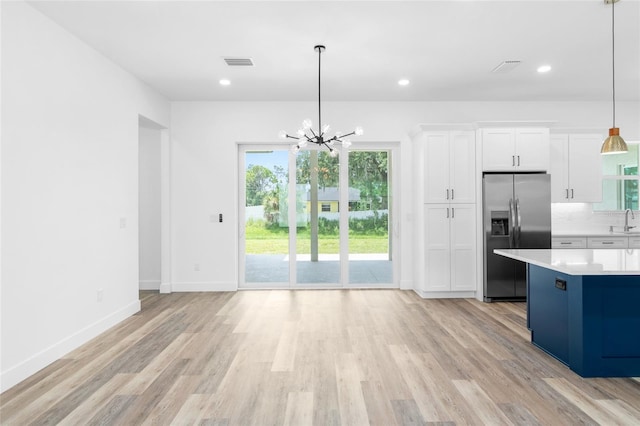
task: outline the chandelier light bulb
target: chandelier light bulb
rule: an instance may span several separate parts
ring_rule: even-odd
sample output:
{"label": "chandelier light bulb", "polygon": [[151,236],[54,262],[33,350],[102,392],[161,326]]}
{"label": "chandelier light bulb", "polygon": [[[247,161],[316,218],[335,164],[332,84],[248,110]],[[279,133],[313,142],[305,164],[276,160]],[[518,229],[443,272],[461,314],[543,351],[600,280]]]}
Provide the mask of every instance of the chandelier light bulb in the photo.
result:
{"label": "chandelier light bulb", "polygon": [[352,144],[352,142],[348,139],[346,139],[342,141],[342,146],[345,148],[347,148],[351,146]]}
{"label": "chandelier light bulb", "polygon": [[278,137],[281,139],[286,139],[287,137],[287,132],[285,130],[281,130],[278,134]]}
{"label": "chandelier light bulb", "polygon": [[309,119],[304,119],[302,125],[303,125],[303,129],[306,130],[310,129],[312,126],[312,121]]}
{"label": "chandelier light bulb", "polygon": [[296,132],[299,138],[300,137],[304,137],[305,135],[305,131],[304,129],[300,129]]}
{"label": "chandelier light bulb", "polygon": [[364,131],[362,127],[361,126],[357,126],[354,131],[355,135],[359,136],[363,135]]}
{"label": "chandelier light bulb", "polygon": [[308,142],[306,138],[301,138],[298,142],[297,146],[299,146],[301,148],[306,146]]}
{"label": "chandelier light bulb", "polygon": [[331,149],[329,153],[330,156],[335,158],[336,157],[338,156],[338,150],[336,149]]}
{"label": "chandelier light bulb", "polygon": [[330,128],[330,125],[329,124],[325,124],[324,126],[323,124],[322,130],[322,134],[324,134],[328,132]]}

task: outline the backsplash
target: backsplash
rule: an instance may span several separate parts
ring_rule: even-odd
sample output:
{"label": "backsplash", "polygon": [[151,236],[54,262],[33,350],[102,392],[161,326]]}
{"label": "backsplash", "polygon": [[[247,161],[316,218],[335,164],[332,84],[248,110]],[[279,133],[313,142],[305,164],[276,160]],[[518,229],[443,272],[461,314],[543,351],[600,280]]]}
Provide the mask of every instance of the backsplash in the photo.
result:
{"label": "backsplash", "polygon": [[[610,226],[616,227],[616,231],[624,226],[624,212],[593,212],[591,203],[551,203],[552,225],[552,234],[583,234],[608,232]],[[640,224],[640,212],[634,210],[635,220],[629,214],[629,225],[638,227]]]}

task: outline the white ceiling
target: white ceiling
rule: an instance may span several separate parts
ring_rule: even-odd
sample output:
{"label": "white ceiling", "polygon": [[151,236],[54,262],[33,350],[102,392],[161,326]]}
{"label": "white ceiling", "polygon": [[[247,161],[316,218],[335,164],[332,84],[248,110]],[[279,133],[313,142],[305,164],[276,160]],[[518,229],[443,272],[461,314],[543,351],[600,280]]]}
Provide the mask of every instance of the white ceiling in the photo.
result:
{"label": "white ceiling", "polygon": [[[312,49],[317,43],[328,47],[322,57],[322,99],[329,101],[593,101],[610,100],[612,91],[611,7],[602,0],[409,1],[29,1],[31,5],[172,100],[251,101],[317,100],[317,53]],[[640,101],[640,0],[623,0],[615,5],[616,100]],[[222,57],[251,57],[255,63],[253,68],[227,67]],[[509,73],[497,74],[490,72],[504,60],[521,60],[521,64]],[[536,67],[547,63],[553,67],[548,74],[537,74]],[[396,82],[401,78],[410,78],[411,85],[401,88]],[[217,83],[222,78],[231,79],[231,86],[223,87]]]}

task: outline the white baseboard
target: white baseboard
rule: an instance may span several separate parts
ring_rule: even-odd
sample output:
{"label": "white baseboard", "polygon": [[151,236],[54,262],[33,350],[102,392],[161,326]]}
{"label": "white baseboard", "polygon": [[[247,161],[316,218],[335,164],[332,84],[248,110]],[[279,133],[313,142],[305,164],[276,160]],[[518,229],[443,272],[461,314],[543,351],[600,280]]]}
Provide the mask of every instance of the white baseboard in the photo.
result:
{"label": "white baseboard", "polygon": [[476,298],[476,291],[468,291],[446,292],[430,292],[419,290],[413,289],[421,298],[426,299],[432,299],[455,298]]}
{"label": "white baseboard", "polygon": [[401,280],[400,285],[400,289],[405,290],[412,290],[413,288],[413,281],[411,280]]}
{"label": "white baseboard", "polygon": [[162,294],[168,294],[172,292],[172,284],[170,283],[161,283],[159,288],[159,292]]}
{"label": "white baseboard", "polygon": [[171,288],[171,292],[206,292],[229,291],[237,291],[238,289],[237,283],[233,282],[221,282],[177,282],[172,283]]}
{"label": "white baseboard", "polygon": [[140,300],[135,300],[122,308],[114,312],[43,350],[14,366],[4,371],[0,375],[0,392],[4,392],[53,362],[79,347],[93,338],[131,316],[140,311]]}
{"label": "white baseboard", "polygon": [[160,288],[160,280],[140,280],[139,283],[139,290],[159,290]]}

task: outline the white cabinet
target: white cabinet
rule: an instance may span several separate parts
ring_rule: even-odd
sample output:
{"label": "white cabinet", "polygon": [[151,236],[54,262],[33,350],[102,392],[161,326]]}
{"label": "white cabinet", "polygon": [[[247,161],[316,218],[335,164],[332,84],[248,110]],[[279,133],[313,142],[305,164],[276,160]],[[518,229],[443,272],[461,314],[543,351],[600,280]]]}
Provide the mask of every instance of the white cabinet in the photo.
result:
{"label": "white cabinet", "polygon": [[552,248],[572,248],[574,249],[587,248],[587,237],[552,237]]}
{"label": "white cabinet", "polygon": [[616,249],[623,248],[623,249],[628,247],[628,237],[587,237],[587,248],[614,248]]}
{"label": "white cabinet", "polygon": [[475,185],[476,181],[475,170],[475,133],[471,131],[436,131],[432,132],[425,132],[422,138],[424,177],[424,203],[475,203]]}
{"label": "white cabinet", "polygon": [[475,222],[476,218],[475,204],[425,204],[424,209],[424,254],[425,258],[424,267],[424,291],[429,292],[472,291],[476,289],[476,242],[475,238],[476,230]]}
{"label": "white cabinet", "polygon": [[600,149],[603,139],[600,134],[553,134],[550,138],[550,146],[551,158],[550,163],[551,185],[551,202],[600,202],[602,198],[602,163]]}
{"label": "white cabinet", "polygon": [[482,128],[482,144],[483,171],[509,171],[513,172],[538,171],[547,171],[549,167],[549,128]]}
{"label": "white cabinet", "polygon": [[640,248],[640,236],[631,236],[633,237],[628,237],[628,248],[632,249],[639,248]]}

